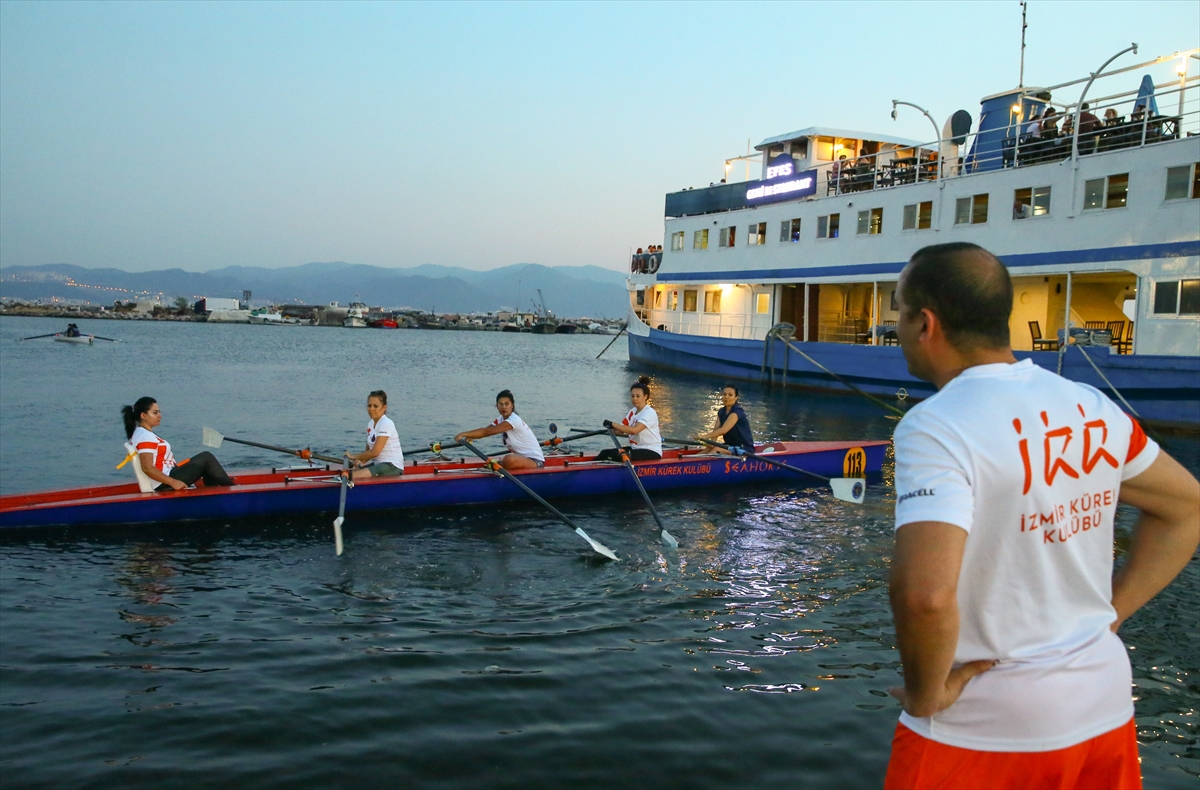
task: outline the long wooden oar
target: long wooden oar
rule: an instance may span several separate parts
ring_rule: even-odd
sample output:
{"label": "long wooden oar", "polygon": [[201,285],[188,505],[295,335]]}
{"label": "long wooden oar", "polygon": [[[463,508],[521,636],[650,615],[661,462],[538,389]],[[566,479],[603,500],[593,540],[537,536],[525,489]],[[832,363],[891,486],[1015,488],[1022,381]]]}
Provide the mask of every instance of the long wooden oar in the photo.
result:
{"label": "long wooden oar", "polygon": [[729,446],[703,439],[696,441],[669,439],[663,438],[667,443],[698,446],[705,445],[728,451],[735,456],[748,458],[824,481],[829,484],[831,492],[837,499],[861,505],[864,500],[866,480],[862,478],[831,478],[777,461],[739,447]]}
{"label": "long wooden oar", "polygon": [[678,541],[666,530],[658,513],[639,478],[635,468],[632,463],[628,450],[622,446],[613,429],[609,426],[606,430],[626,467],[629,471],[661,531],[661,540],[664,544],[673,549],[678,548]]}
{"label": "long wooden oar", "polygon": [[203,427],[202,445],[218,449],[223,441],[227,441],[297,456],[305,460],[314,459],[341,465],[344,459],[316,453],[307,448],[299,450],[251,441],[227,437],[208,427]]}
{"label": "long wooden oar", "polygon": [[487,464],[488,468],[499,473],[522,489],[530,496],[552,512],[569,526],[581,537],[598,553],[613,560],[620,559],[612,551],[602,544],[588,536],[586,532],[575,524],[566,516],[496,462],[492,461],[469,440],[465,440],[462,444]]}
{"label": "long wooden oar", "polygon": [[35,336],[20,338],[21,341],[33,339],[37,339],[56,336],[62,333],[54,332],[56,333],[51,333]]}

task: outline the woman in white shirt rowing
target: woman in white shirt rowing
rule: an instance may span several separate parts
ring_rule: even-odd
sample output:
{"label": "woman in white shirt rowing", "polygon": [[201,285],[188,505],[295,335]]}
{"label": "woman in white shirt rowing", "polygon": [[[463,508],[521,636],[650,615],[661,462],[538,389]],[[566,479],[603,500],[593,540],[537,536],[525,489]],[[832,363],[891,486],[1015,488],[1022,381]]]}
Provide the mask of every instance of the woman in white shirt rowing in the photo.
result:
{"label": "woman in white shirt rowing", "polygon": [[137,453],[139,462],[146,475],[160,484],[155,491],[182,490],[200,480],[207,486],[232,486],[235,482],[230,478],[212,453],[205,451],[181,462],[176,463],[169,443],[153,432],[161,423],[163,416],[156,400],[150,397],[142,397],[131,406],[122,407],[122,415],[126,434]]}
{"label": "woman in white shirt rowing", "polygon": [[387,408],[387,396],[385,391],[379,390],[370,392],[367,403],[367,412],[370,418],[367,428],[367,439],[365,451],[360,453],[344,453],[350,459],[355,470],[352,474],[352,479],[359,480],[374,477],[389,477],[403,475],[404,460],[397,430],[392,420],[386,416]]}
{"label": "woman in white shirt rowing", "polygon": [[478,439],[502,433],[502,440],[509,451],[501,460],[502,466],[508,470],[543,468],[545,461],[539,442],[529,427],[515,412],[515,399],[508,389],[501,391],[496,398],[496,408],[500,416],[489,425],[481,428],[463,432],[456,435],[455,440],[459,442]]}
{"label": "woman in white shirt rowing", "polygon": [[[662,441],[658,417],[653,407],[649,404],[650,396],[649,377],[641,376],[630,388],[630,397],[632,408],[620,423],[604,420],[604,427],[612,429],[615,433],[629,437],[630,446],[629,453],[631,461],[661,460],[662,455]],[[596,460],[621,461],[619,452],[615,447],[604,450],[598,454]]]}

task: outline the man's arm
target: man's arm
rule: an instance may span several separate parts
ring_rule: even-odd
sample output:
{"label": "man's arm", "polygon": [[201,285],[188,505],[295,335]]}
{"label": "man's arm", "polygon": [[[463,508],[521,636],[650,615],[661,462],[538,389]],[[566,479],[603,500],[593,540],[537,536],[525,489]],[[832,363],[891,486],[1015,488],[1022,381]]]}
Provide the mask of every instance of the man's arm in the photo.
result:
{"label": "man's arm", "polygon": [[994,665],[992,661],[977,661],[952,669],[959,628],[957,587],[967,536],[966,530],[945,522],[924,521],[905,524],[897,530],[889,589],[904,673],[904,688],[891,690],[911,716],[927,717],[952,705],[971,678]]}
{"label": "man's arm", "polygon": [[1160,451],[1158,456],[1144,472],[1122,483],[1119,500],[1140,509],[1141,515],[1135,526],[1126,561],[1114,579],[1112,601],[1118,620],[1111,626],[1114,631],[1130,616],[1170,583],[1187,564],[1200,544],[1200,482],[1165,452]]}

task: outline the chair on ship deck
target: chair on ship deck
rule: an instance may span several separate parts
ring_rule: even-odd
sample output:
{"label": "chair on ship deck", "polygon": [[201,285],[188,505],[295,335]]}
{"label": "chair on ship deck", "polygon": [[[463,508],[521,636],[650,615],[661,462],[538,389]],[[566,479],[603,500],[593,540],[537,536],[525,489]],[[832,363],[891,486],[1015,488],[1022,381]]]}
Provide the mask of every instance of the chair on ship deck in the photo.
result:
{"label": "chair on ship deck", "polygon": [[1029,328],[1031,335],[1034,351],[1046,350],[1057,351],[1059,346],[1057,341],[1053,339],[1046,339],[1042,337],[1039,321],[1033,320],[1028,322]]}
{"label": "chair on ship deck", "polygon": [[1107,323],[1107,329],[1112,333],[1112,346],[1116,348],[1118,354],[1126,354],[1131,353],[1132,347],[1132,323],[1130,326],[1130,331],[1126,338],[1124,329],[1126,321],[1111,321]]}
{"label": "chair on ship deck", "polygon": [[1102,329],[1111,328],[1103,321],[1085,321],[1085,328],[1090,330],[1095,329]]}

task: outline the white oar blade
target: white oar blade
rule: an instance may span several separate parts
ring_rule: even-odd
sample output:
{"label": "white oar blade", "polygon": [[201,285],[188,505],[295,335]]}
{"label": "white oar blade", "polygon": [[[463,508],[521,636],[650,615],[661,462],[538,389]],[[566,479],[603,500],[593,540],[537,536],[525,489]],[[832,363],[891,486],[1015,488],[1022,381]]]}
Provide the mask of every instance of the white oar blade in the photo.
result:
{"label": "white oar blade", "polygon": [[552,436],[562,435],[564,436],[572,432],[572,429],[563,421],[557,420],[549,423],[549,429]]}
{"label": "white oar blade", "polygon": [[341,556],[343,552],[343,544],[342,525],[344,521],[344,517],[339,517],[334,520],[335,550],[337,556]]}
{"label": "white oar blade", "polygon": [[661,539],[663,544],[672,549],[678,549],[678,543],[677,539],[664,529],[661,532]]}
{"label": "white oar blade", "polygon": [[834,496],[841,500],[861,505],[864,501],[866,480],[861,478],[832,478],[829,482]]}
{"label": "white oar blade", "polygon": [[202,444],[208,447],[219,448],[223,440],[223,435],[207,426],[203,428]]}
{"label": "white oar blade", "polygon": [[598,553],[615,561],[619,561],[619,558],[607,547],[591,538],[580,528],[576,528],[575,532],[583,538]]}

